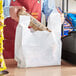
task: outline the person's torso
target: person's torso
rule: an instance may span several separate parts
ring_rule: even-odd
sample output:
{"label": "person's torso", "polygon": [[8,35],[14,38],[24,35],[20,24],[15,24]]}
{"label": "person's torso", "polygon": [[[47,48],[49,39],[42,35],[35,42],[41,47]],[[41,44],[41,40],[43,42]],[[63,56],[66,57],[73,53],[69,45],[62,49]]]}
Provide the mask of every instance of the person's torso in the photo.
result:
{"label": "person's torso", "polygon": [[41,0],[11,0],[11,6],[22,6],[26,8],[28,13],[29,13],[34,16],[34,17],[40,21],[41,21]]}

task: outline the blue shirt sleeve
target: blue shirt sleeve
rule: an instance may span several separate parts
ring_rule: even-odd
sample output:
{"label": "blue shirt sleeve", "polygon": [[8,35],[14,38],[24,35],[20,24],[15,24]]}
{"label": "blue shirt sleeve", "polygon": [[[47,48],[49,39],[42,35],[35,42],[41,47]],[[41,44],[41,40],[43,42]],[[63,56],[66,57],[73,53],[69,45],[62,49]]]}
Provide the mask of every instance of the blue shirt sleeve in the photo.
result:
{"label": "blue shirt sleeve", "polygon": [[10,17],[9,10],[9,8],[11,0],[3,0],[3,4],[4,10],[4,16],[5,18]]}
{"label": "blue shirt sleeve", "polygon": [[46,17],[46,22],[48,18],[51,13],[55,7],[55,1],[53,0],[43,0],[42,12],[44,13]]}
{"label": "blue shirt sleeve", "polygon": [[10,4],[11,0],[3,0],[3,6],[5,7],[6,6],[10,6]]}

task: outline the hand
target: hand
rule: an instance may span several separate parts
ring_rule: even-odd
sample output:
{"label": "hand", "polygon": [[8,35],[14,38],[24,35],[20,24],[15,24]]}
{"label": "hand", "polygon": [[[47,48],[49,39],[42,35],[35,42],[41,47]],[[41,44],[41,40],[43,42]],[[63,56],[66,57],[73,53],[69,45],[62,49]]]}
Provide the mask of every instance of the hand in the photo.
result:
{"label": "hand", "polygon": [[60,14],[61,16],[61,22],[63,25],[65,18],[64,17],[64,13],[62,13],[59,9],[58,7],[57,10]]}
{"label": "hand", "polygon": [[25,12],[26,10],[24,7],[20,6],[11,6],[10,9],[10,17],[16,21],[17,23],[19,21],[18,12],[19,10],[23,9]]}
{"label": "hand", "polygon": [[63,12],[61,15],[60,13],[61,17],[61,23],[63,24],[65,19],[64,16]]}

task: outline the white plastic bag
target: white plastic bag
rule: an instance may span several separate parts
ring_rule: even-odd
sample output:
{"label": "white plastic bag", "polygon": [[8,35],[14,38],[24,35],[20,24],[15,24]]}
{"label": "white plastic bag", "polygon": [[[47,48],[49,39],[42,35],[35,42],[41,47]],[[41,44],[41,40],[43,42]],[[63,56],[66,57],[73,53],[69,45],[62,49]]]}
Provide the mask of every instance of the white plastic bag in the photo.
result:
{"label": "white plastic bag", "polygon": [[[18,67],[36,67],[45,66],[56,65],[60,65],[61,63],[61,58],[60,58],[61,56],[59,52],[59,48],[58,50],[59,47],[57,47],[57,42],[55,37],[54,32],[42,31],[31,32],[29,28],[28,30],[28,27],[30,23],[30,17],[28,16],[20,16],[20,20],[16,30],[15,46],[15,58],[17,62]],[[60,55],[59,57],[57,56]]]}
{"label": "white plastic bag", "polygon": [[[43,7],[42,7],[42,20],[40,21],[44,24],[47,22],[47,26],[50,30],[52,30],[53,35],[56,43],[56,46],[57,46],[57,51],[56,52],[58,52],[58,54],[56,53],[58,55],[57,58],[59,61],[61,61],[61,49],[62,49],[62,43],[61,43],[61,17],[56,8],[56,5],[55,5],[55,0],[42,0],[42,5]],[[51,11],[52,10],[52,12],[49,13],[49,11]],[[45,6],[45,5],[47,5]],[[43,5],[44,5],[44,6]],[[48,12],[47,11],[48,11]]]}
{"label": "white plastic bag", "polygon": [[53,33],[57,47],[57,51],[55,52],[59,53],[56,55],[58,55],[57,58],[60,62],[61,58],[61,52],[62,48],[61,35],[61,24],[62,26],[61,21],[61,17],[59,13],[58,13],[56,9],[54,9],[48,18],[48,22],[47,20],[48,24],[48,27],[54,34]]}

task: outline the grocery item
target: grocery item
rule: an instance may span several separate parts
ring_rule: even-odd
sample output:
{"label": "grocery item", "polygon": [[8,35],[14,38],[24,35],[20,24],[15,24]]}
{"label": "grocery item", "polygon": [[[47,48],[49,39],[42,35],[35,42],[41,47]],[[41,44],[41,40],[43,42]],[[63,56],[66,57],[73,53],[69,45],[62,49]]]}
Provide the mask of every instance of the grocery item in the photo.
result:
{"label": "grocery item", "polygon": [[51,30],[50,30],[42,24],[32,16],[28,13],[26,12],[22,9],[23,10],[19,10],[18,15],[19,17],[19,15],[23,15],[30,16],[31,17],[31,21],[29,26],[31,26],[36,32],[38,30],[43,31],[47,31],[51,32]]}

